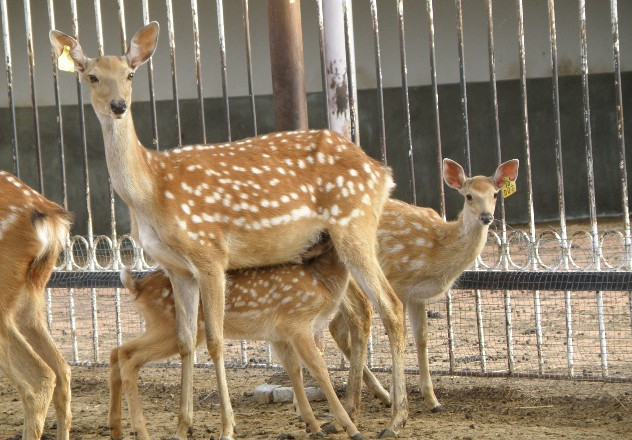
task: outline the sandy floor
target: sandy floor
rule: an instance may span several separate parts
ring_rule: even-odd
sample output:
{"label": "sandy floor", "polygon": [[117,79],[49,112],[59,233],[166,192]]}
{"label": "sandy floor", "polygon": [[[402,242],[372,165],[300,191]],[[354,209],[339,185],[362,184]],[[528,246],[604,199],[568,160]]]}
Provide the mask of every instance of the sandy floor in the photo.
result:
{"label": "sandy floor", "polygon": [[[407,425],[399,434],[402,439],[460,439],[625,439],[632,433],[632,384],[613,384],[561,381],[451,377],[435,377],[437,396],[447,411],[435,414],[429,412],[422,403],[415,377],[408,375],[410,414]],[[240,439],[307,439],[303,424],[296,417],[291,404],[258,405],[252,398],[253,388],[262,383],[289,385],[288,377],[280,370],[237,369],[229,371],[230,387]],[[73,372],[73,418],[72,439],[97,439],[110,438],[106,425],[108,406],[107,368],[74,367]],[[175,368],[154,367],[143,370],[140,385],[149,428],[155,439],[167,437],[175,431],[179,370]],[[193,439],[216,439],[218,431],[218,401],[212,372],[196,368],[195,387],[195,423]],[[15,390],[4,377],[0,377],[0,440],[15,437],[21,430],[23,413]],[[388,420],[389,410],[365,393],[363,397],[363,410],[356,425],[366,438],[374,438]],[[330,419],[326,402],[313,402],[314,410],[318,418],[325,422]],[[54,417],[51,409],[44,438],[55,439]],[[331,377],[337,390],[342,393],[345,374],[336,372]],[[132,438],[126,406],[123,407],[125,438]],[[329,437],[345,439],[347,434],[341,433]],[[313,385],[313,380],[307,375],[306,384]],[[379,374],[380,379],[389,379],[385,374]]]}

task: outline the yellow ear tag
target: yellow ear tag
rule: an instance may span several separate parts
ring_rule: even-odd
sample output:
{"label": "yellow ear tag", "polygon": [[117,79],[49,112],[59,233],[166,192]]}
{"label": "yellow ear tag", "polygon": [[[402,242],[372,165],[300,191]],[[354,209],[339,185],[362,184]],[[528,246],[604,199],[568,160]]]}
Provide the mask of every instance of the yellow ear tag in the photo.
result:
{"label": "yellow ear tag", "polygon": [[70,47],[65,44],[63,51],[58,58],[58,69],[64,71],[71,72],[75,71],[73,59],[69,56]]}
{"label": "yellow ear tag", "polygon": [[516,192],[517,190],[515,181],[511,181],[508,177],[504,177],[504,182],[505,182],[501,188],[502,192],[503,198],[506,198],[510,196]]}

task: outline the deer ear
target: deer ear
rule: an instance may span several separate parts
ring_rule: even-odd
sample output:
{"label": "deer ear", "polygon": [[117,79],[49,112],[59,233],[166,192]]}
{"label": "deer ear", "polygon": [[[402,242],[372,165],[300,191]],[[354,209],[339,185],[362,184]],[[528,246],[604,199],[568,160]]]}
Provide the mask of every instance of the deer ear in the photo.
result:
{"label": "deer ear", "polygon": [[130,46],[126,55],[129,64],[131,68],[135,69],[147,61],[153,54],[155,50],[159,34],[159,26],[158,22],[153,21],[142,28],[135,34],[131,41]]}
{"label": "deer ear", "polygon": [[68,54],[74,62],[75,71],[84,72],[88,59],[84,54],[80,44],[73,38],[57,30],[51,30],[49,33],[49,38],[56,55],[59,57],[63,52],[66,45],[69,49]]}
{"label": "deer ear", "polygon": [[503,163],[499,165],[494,175],[491,179],[495,185],[499,188],[504,184],[504,179],[507,178],[511,181],[516,181],[518,174],[519,160],[514,159]]}
{"label": "deer ear", "polygon": [[466,177],[463,168],[457,163],[450,159],[446,158],[443,161],[443,178],[447,185],[458,190],[462,188],[466,180]]}

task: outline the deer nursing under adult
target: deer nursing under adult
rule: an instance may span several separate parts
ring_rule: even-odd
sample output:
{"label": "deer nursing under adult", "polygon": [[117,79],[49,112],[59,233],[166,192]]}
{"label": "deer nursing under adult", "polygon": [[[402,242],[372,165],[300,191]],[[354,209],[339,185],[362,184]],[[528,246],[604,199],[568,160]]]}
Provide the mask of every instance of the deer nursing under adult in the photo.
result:
{"label": "deer nursing under adult", "polygon": [[[319,352],[313,338],[313,332],[325,325],[336,310],[347,288],[349,273],[340,261],[331,243],[328,241],[307,252],[321,256],[305,255],[305,264],[290,264],[264,268],[229,271],[227,279],[224,337],[231,339],[266,340],[272,344],[291,380],[300,413],[309,433],[316,436],[324,435],[312,411],[303,387],[301,361],[306,365],[322,389],[337,420],[351,438],[358,439],[362,437],[342,406],[329,379],[326,363]],[[133,297],[135,304],[146,321],[146,332],[110,351],[110,409],[108,422],[113,439],[122,439],[121,420],[122,391],[125,392],[132,421],[132,428],[139,440],[147,440],[151,438],[146,428],[138,393],[137,379],[139,370],[144,364],[171,356],[178,352],[173,292],[169,279],[163,271],[154,271],[140,279],[134,279],[129,272],[122,272],[122,281]],[[204,339],[204,316],[199,312],[197,341],[198,346]]]}
{"label": "deer nursing under adult", "polygon": [[174,289],[179,354],[182,360],[182,390],[176,438],[184,440],[192,423],[192,373],[199,299],[203,308],[207,348],[215,366],[220,397],[221,439],[233,438],[234,419],[227,389],[223,356],[223,323],[225,270],[270,265],[293,260],[311,246],[324,230],[328,232],[343,263],[368,295],[374,300],[390,337],[394,382],[392,416],[384,435],[396,432],[405,422],[408,412],[405,390],[403,357],[404,349],[403,307],[382,273],[376,254],[376,233],[380,215],[393,186],[390,170],[367,156],[358,146],[327,130],[277,133],[218,145],[194,145],[163,152],[150,151],[142,146],[136,134],[131,113],[132,79],[135,70],[152,56],[157,43],[159,25],[152,21],[133,36],[127,55],[87,58],[76,39],[57,31],[51,31],[50,38],[57,54],[67,54],[80,74],[90,85],[92,104],[103,131],[107,166],[114,189],[130,208],[133,236],[150,256],[166,269]]}
{"label": "deer nursing under adult", "polygon": [[[429,371],[427,348],[428,332],[426,308],[426,301],[445,293],[461,273],[472,265],[484,247],[489,226],[494,219],[493,215],[499,191],[506,179],[513,182],[517,179],[519,162],[515,159],[502,163],[491,177],[477,176],[468,178],[460,165],[449,159],[443,159],[443,177],[448,186],[457,190],[464,198],[464,206],[456,221],[446,221],[433,209],[414,206],[392,199],[386,203],[378,228],[378,257],[384,273],[408,312],[416,345],[420,374],[420,390],[426,405],[434,411],[442,409],[434,393]],[[330,324],[330,330],[339,347],[350,360],[350,372],[344,405],[350,415],[355,416],[359,407],[362,377],[372,393],[386,404],[390,403],[390,397],[369,369],[364,366],[363,352],[369,337],[371,309],[367,307],[362,310],[349,310],[344,304]],[[351,297],[364,295],[350,284],[348,293]]]}
{"label": "deer nursing under adult", "polygon": [[56,414],[58,440],[68,440],[71,423],[70,398],[70,368],[62,357],[49,333],[44,314],[44,290],[68,235],[72,216],[60,206],[50,201],[7,172],[0,171],[0,270],[0,369],[17,389],[24,408],[23,440],[39,440],[42,436],[46,415],[52,399]]}

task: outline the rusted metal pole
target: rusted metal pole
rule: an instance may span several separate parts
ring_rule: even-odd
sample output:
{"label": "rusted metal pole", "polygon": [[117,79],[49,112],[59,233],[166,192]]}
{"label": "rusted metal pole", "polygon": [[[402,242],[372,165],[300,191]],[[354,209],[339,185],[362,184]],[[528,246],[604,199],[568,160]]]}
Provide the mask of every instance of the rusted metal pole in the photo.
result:
{"label": "rusted metal pole", "polygon": [[304,78],[304,68],[303,47],[301,26],[300,1],[274,0],[268,0],[268,19],[270,46],[274,109],[275,115],[275,127],[277,131],[300,129],[308,128],[306,92]]}

